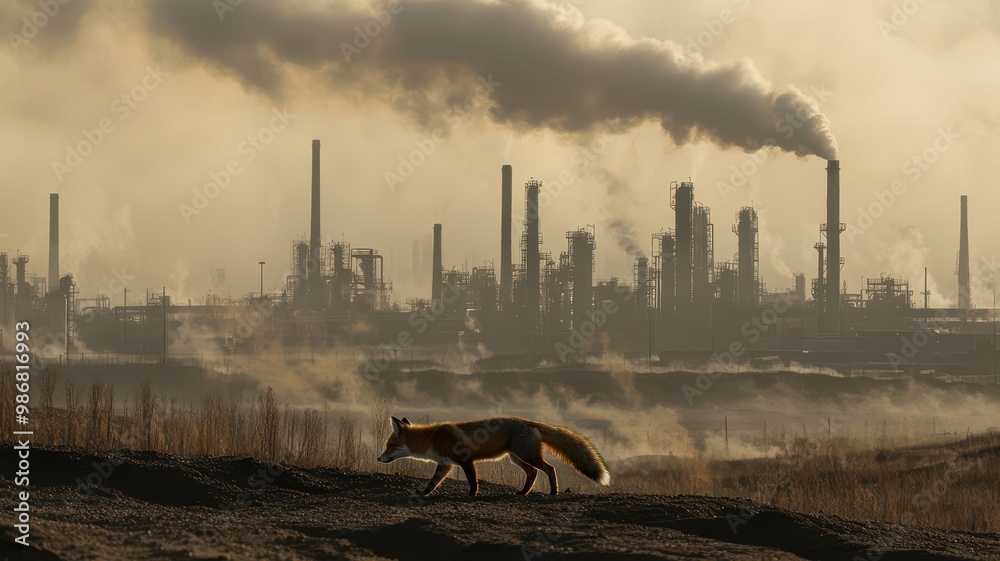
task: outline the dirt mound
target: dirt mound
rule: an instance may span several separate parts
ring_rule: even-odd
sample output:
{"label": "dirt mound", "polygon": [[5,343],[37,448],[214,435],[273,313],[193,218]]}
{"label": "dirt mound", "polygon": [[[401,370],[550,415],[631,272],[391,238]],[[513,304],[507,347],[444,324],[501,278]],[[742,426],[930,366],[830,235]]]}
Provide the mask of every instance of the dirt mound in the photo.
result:
{"label": "dirt mound", "polygon": [[[448,479],[436,495],[422,499],[413,493],[424,481],[390,474],[364,474],[324,468],[302,469],[263,463],[247,458],[219,457],[188,459],[146,452],[93,455],[65,449],[35,449],[32,454],[32,550],[13,545],[10,533],[0,536],[0,554],[13,559],[355,559],[439,560],[460,559],[660,559],[686,557],[709,559],[921,560],[1000,559],[1000,535],[980,535],[893,524],[856,522],[828,515],[794,513],[740,499],[691,496],[604,495],[514,496],[515,489],[483,483],[480,497],[468,497],[466,483]],[[9,454],[0,463],[0,473],[11,473]]]}

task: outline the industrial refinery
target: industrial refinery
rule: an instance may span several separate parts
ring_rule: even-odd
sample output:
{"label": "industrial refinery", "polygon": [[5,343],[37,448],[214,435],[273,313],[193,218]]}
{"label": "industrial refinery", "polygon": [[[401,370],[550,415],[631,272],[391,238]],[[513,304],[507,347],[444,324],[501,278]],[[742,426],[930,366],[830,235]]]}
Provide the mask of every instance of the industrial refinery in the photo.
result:
{"label": "industrial refinery", "polygon": [[[661,206],[674,220],[649,234],[650,256],[636,256],[632,270],[607,278],[595,278],[595,257],[603,233],[598,228],[584,225],[565,233],[565,242],[542,244],[539,196],[544,179],[529,178],[516,190],[512,165],[502,165],[497,181],[500,240],[498,273],[491,262],[469,268],[442,262],[449,235],[448,224],[426,224],[433,236],[431,265],[423,271],[420,245],[414,244],[414,273],[431,279],[431,292],[424,297],[393,300],[391,279],[385,277],[385,256],[376,248],[354,246],[347,241],[323,243],[321,219],[321,143],[313,140],[310,197],[302,188],[302,204],[310,201],[309,235],[289,242],[289,274],[280,290],[265,292],[261,267],[261,291],[236,299],[213,295],[198,304],[175,302],[165,289],[148,291],[141,304],[128,304],[127,287],[119,294],[80,295],[71,272],[59,268],[59,195],[50,195],[48,273],[44,278],[29,271],[38,258],[16,252],[0,252],[0,319],[4,326],[27,319],[45,330],[46,352],[71,362],[102,354],[126,362],[171,362],[171,335],[182,326],[200,326],[214,334],[210,343],[219,354],[252,354],[266,349],[308,353],[349,347],[392,367],[414,360],[431,361],[454,349],[474,349],[476,358],[513,356],[578,364],[610,353],[652,365],[731,369],[798,365],[873,377],[979,375],[985,382],[996,367],[994,310],[971,303],[967,196],[960,198],[961,228],[958,234],[958,301],[948,308],[928,308],[926,284],[919,306],[910,280],[883,275],[865,279],[860,293],[848,293],[840,275],[846,259],[840,240],[846,228],[840,217],[840,161],[826,161],[826,221],[817,224],[816,270],[793,274],[785,286],[769,287],[760,276],[761,242],[757,210],[744,205],[724,228],[737,236],[738,250],[731,259],[719,259],[714,248],[716,225],[710,208],[697,201],[698,186],[690,180],[663,184]],[[513,225],[513,204],[524,204],[524,223]]]}

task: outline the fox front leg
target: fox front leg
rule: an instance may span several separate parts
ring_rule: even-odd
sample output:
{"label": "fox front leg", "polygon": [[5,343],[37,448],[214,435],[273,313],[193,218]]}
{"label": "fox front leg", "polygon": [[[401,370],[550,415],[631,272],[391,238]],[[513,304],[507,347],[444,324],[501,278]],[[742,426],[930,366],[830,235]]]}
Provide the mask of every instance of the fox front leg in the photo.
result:
{"label": "fox front leg", "polygon": [[468,481],[470,486],[469,495],[472,496],[476,496],[478,489],[478,482],[476,469],[474,463],[470,461],[461,466]]}
{"label": "fox front leg", "polygon": [[425,496],[433,492],[451,472],[454,466],[449,464],[438,464],[433,476],[424,490],[419,493],[420,495]]}

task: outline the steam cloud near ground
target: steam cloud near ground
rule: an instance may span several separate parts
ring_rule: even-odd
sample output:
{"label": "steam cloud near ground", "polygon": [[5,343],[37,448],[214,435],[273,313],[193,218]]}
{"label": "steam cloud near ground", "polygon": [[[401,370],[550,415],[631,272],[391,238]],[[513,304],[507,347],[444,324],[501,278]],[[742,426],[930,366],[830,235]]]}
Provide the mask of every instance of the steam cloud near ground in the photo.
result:
{"label": "steam cloud near ground", "polygon": [[[149,4],[149,29],[198,60],[239,78],[246,85],[280,101],[295,85],[288,68],[315,72],[327,93],[357,98],[358,103],[380,98],[425,126],[437,126],[445,108],[462,102],[489,81],[490,116],[495,122],[518,129],[544,128],[573,134],[612,124],[625,127],[656,120],[677,145],[703,139],[749,152],[771,145],[800,156],[837,157],[836,144],[815,101],[793,86],[775,87],[746,58],[718,63],[687,55],[678,43],[632,37],[613,23],[599,19],[586,20],[575,7],[538,0],[508,0],[501,2],[442,0],[367,5],[343,0],[320,4],[243,1],[229,13],[216,14],[217,4],[194,0],[157,0]],[[803,126],[793,135],[776,135],[776,125],[788,115],[806,116]]]}
{"label": "steam cloud near ground", "polygon": [[[191,388],[191,395],[225,387],[230,399],[251,399],[255,392],[271,386],[279,401],[295,407],[323,410],[327,404],[335,415],[351,415],[366,427],[372,398],[378,394],[394,402],[394,413],[414,420],[459,421],[497,415],[517,415],[573,428],[588,436],[609,460],[648,455],[755,457],[779,453],[777,445],[805,432],[813,439],[841,438],[859,442],[909,443],[962,436],[1000,426],[1000,392],[995,387],[904,379],[880,381],[819,374],[805,367],[765,372],[737,372],[714,367],[693,368],[682,364],[651,369],[613,354],[572,367],[551,362],[536,367],[492,368],[478,349],[458,350],[441,356],[443,367],[417,367],[411,372],[394,364],[384,371],[367,369],[361,350],[346,343],[321,352],[273,350],[251,355],[232,355],[216,361],[203,388]],[[192,328],[189,337],[176,339],[176,346],[213,339],[204,330]],[[724,423],[728,418],[729,444],[725,442]],[[726,372],[720,376],[707,376],[711,372]],[[194,349],[173,347],[171,352]]]}

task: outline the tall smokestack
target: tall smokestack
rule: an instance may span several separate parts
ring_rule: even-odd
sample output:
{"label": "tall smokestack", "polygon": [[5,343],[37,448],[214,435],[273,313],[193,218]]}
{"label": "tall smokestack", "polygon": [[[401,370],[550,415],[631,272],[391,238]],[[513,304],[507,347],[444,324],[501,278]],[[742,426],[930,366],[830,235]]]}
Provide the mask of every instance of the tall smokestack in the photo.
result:
{"label": "tall smokestack", "polygon": [[308,271],[308,281],[311,309],[316,310],[322,308],[322,283],[320,265],[321,242],[320,209],[320,139],[312,141],[312,190],[311,213],[310,248]]}
{"label": "tall smokestack", "polygon": [[840,189],[839,160],[829,160],[827,170],[827,246],[826,289],[825,293],[826,305],[826,317],[829,333],[839,333],[841,328],[840,303],[840,266],[841,255],[840,240],[841,229],[840,214]]}
{"label": "tall smokestack", "polygon": [[693,258],[693,299],[700,312],[704,313],[705,308],[711,305],[713,290],[710,280],[711,272],[714,268],[713,229],[709,209],[700,204],[694,204],[693,209],[693,247],[694,251]]}
{"label": "tall smokestack", "polygon": [[660,323],[668,328],[673,324],[675,299],[675,269],[674,238],[673,234],[668,233],[663,235],[660,248],[661,266],[659,287]]}
{"label": "tall smokestack", "polygon": [[513,278],[512,259],[512,165],[502,165],[502,196],[501,241],[500,299],[500,308],[505,310],[510,308]]}
{"label": "tall smokestack", "polygon": [[649,263],[648,257],[642,256],[636,259],[635,266],[635,286],[638,310],[638,315],[637,319],[641,322],[649,319],[649,291],[648,289]]}
{"label": "tall smokestack", "polygon": [[742,306],[750,306],[757,304],[759,267],[758,238],[758,220],[756,211],[750,207],[744,207],[739,211],[736,229],[738,237],[738,280],[737,303]]}
{"label": "tall smokestack", "polygon": [[439,309],[443,305],[442,298],[442,224],[434,224],[433,229],[433,259],[432,282],[432,309]]}
{"label": "tall smokestack", "polygon": [[572,319],[574,328],[579,329],[588,319],[588,313],[594,309],[593,288],[593,274],[595,241],[593,236],[585,230],[577,230],[568,233],[572,272]]}
{"label": "tall smokestack", "polygon": [[680,184],[676,189],[674,197],[675,220],[676,266],[676,310],[681,319],[678,325],[690,319],[689,315],[693,299],[693,184],[685,182]]}
{"label": "tall smokestack", "polygon": [[59,291],[59,195],[53,192],[50,196],[49,251],[48,274],[47,284],[49,293]]}
{"label": "tall smokestack", "polygon": [[540,295],[540,259],[539,250],[540,238],[539,209],[538,204],[541,182],[536,180],[531,180],[526,183],[525,235],[524,241],[526,298],[525,302],[530,329],[534,331],[539,313]]}
{"label": "tall smokestack", "polygon": [[821,333],[825,331],[826,327],[825,313],[826,307],[825,303],[826,285],[824,266],[825,262],[824,252],[827,247],[821,242],[815,244],[814,247],[818,253],[816,286],[814,296],[816,308],[817,320],[817,332]]}
{"label": "tall smokestack", "polygon": [[968,199],[967,195],[961,195],[961,204],[960,239],[958,271],[958,309],[967,310],[971,308],[970,256],[969,251],[968,222]]}

